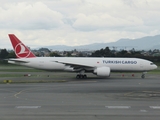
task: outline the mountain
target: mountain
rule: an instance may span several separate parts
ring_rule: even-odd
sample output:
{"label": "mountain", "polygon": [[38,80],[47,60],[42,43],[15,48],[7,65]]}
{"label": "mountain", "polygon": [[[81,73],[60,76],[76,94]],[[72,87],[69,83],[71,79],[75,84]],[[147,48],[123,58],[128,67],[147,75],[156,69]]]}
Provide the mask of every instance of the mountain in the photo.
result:
{"label": "mountain", "polygon": [[157,36],[149,36],[141,38],[135,39],[121,39],[115,42],[105,43],[96,43],[87,45],[75,46],[68,46],[62,45],[46,46],[46,47],[53,50],[63,51],[66,50],[66,51],[69,50],[75,50],[73,49],[82,50],[99,50],[99,49],[107,47],[107,46],[111,48],[110,49],[116,48],[117,49],[129,49],[129,50],[133,48],[137,50],[145,50],[156,49],[160,49],[160,35],[155,35]]}

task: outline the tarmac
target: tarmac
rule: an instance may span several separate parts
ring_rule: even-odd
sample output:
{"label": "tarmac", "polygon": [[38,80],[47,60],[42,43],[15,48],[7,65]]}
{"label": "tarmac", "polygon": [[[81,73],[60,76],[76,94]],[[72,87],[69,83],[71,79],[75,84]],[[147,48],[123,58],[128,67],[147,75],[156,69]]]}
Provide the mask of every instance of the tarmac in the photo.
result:
{"label": "tarmac", "polygon": [[[43,119],[50,120],[76,120],[102,120],[142,120],[159,120],[160,116],[160,82],[159,75],[147,75],[145,79],[141,79],[139,75],[132,76],[128,73],[125,77],[117,73],[107,79],[94,77],[89,75],[89,78],[84,80],[80,79],[75,79],[72,73],[60,73],[53,77],[47,73],[41,73],[41,76],[37,76],[37,73],[34,73],[34,77],[10,77],[0,78],[0,81],[3,81],[4,79],[8,79],[12,80],[12,83],[0,84],[0,120],[45,120]],[[48,83],[22,83],[17,83],[17,81],[22,81],[43,80],[41,79],[48,81]]]}

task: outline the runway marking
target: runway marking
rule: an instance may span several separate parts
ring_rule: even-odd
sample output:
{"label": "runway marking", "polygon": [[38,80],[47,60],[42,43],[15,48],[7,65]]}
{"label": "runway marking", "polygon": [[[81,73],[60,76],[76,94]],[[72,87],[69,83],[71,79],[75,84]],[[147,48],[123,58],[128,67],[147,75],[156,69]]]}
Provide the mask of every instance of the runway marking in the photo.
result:
{"label": "runway marking", "polygon": [[37,109],[42,107],[40,106],[17,106],[14,108],[21,109]]}
{"label": "runway marking", "polygon": [[160,92],[158,91],[144,91],[142,92],[151,93],[160,94]]}
{"label": "runway marking", "polygon": [[98,81],[82,81],[85,83],[96,83]]}
{"label": "runway marking", "polygon": [[124,96],[128,96],[134,93],[135,92],[128,92],[130,93],[125,93]]}
{"label": "runway marking", "polygon": [[147,110],[140,110],[140,112],[147,112]]}
{"label": "runway marking", "polygon": [[152,109],[160,109],[160,106],[148,106]]}
{"label": "runway marking", "polygon": [[130,106],[105,106],[106,108],[111,109],[128,109],[132,107]]}
{"label": "runway marking", "polygon": [[22,93],[23,91],[27,91],[25,90],[23,90],[19,92],[15,94],[14,93],[14,97],[18,98],[18,95]]}
{"label": "runway marking", "polygon": [[14,97],[19,98],[18,95],[19,95],[24,92],[27,91],[34,90],[38,88],[31,88],[33,89],[28,89],[22,90],[18,92],[15,94],[14,93]]}
{"label": "runway marking", "polygon": [[96,83],[98,81],[70,81],[70,83]]}

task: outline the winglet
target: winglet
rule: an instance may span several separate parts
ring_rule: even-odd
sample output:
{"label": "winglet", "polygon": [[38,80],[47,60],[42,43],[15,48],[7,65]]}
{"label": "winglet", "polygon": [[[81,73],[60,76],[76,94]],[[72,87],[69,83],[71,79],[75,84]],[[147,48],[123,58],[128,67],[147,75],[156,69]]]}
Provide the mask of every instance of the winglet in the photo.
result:
{"label": "winglet", "polygon": [[24,45],[14,34],[9,34],[9,37],[13,47],[16,55],[18,59],[19,58],[26,58],[37,57],[30,51],[32,50],[28,50],[30,49]]}

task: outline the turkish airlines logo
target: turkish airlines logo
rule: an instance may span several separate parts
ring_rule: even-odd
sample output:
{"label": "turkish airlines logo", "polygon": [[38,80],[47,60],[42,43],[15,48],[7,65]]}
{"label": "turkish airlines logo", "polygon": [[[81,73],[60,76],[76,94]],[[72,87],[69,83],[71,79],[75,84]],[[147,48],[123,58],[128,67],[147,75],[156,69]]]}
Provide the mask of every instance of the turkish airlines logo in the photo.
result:
{"label": "turkish airlines logo", "polygon": [[30,51],[27,49],[26,48],[22,43],[20,43],[16,45],[15,48],[15,52],[17,57],[20,58],[26,58],[30,55]]}

